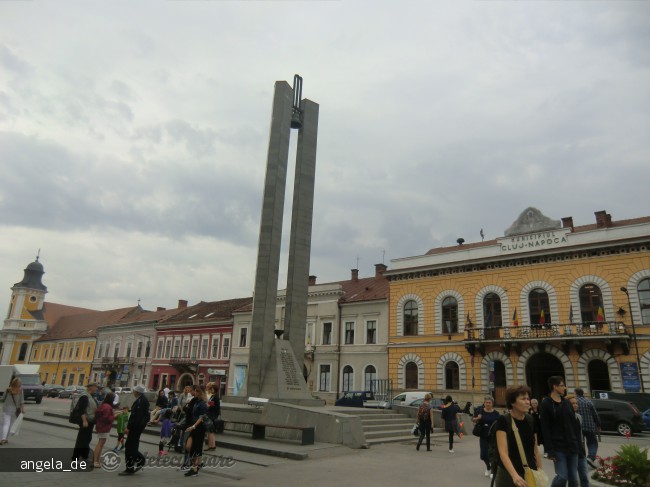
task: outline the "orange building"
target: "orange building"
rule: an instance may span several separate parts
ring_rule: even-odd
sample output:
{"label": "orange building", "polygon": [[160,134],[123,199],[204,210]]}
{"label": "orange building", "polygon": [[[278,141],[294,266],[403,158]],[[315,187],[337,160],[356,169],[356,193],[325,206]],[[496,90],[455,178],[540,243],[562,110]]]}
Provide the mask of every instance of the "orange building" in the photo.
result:
{"label": "orange building", "polygon": [[460,238],[458,246],[433,249],[424,255],[393,260],[391,270],[385,274],[390,281],[389,375],[397,389],[428,389],[439,395],[449,393],[458,401],[480,402],[482,394],[494,394],[498,404],[503,404],[506,385],[526,383],[532,388],[534,397],[541,398],[547,393],[546,380],[550,375],[563,375],[569,389],[629,391],[650,389],[650,217],[615,222],[605,211],[596,212],[596,223],[574,227],[572,217],[553,221],[534,208],[527,208],[500,239],[466,244]]}

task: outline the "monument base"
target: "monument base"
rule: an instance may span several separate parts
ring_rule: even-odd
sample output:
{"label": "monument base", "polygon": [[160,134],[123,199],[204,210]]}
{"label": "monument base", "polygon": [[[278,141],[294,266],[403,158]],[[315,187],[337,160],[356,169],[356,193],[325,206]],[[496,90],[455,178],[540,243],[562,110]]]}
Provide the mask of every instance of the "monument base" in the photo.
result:
{"label": "monument base", "polygon": [[289,341],[275,339],[273,345],[270,358],[264,376],[259,396],[270,400],[305,405],[321,405],[323,401],[314,399],[308,389],[302,374],[302,366],[297,359]]}

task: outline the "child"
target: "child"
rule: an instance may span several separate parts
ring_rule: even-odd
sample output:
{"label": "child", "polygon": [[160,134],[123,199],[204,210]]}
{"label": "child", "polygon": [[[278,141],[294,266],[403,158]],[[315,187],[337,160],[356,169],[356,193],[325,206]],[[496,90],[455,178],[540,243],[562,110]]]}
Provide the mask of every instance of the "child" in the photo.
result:
{"label": "child", "polygon": [[117,445],[112,451],[116,453],[124,448],[125,440],[125,436],[124,432],[128,423],[129,415],[129,408],[126,406],[124,406],[122,412],[118,414],[116,419],[117,425],[117,432],[118,436],[117,441]]}
{"label": "child", "polygon": [[174,425],[171,420],[172,414],[172,409],[166,409],[163,418],[161,425],[160,437],[159,448],[159,454],[160,456],[169,454],[164,450],[164,446],[168,444],[171,439],[172,433],[172,429]]}

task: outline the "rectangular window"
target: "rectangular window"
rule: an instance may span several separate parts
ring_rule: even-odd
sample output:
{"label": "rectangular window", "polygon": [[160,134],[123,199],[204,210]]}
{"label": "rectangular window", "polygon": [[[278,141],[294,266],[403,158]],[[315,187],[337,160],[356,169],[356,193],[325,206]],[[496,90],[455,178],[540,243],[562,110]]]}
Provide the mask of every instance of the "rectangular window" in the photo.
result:
{"label": "rectangular window", "polygon": [[327,392],[330,390],[331,374],[330,366],[331,365],[327,364],[320,365],[319,382],[319,391]]}
{"label": "rectangular window", "polygon": [[189,356],[189,340],[184,340],[183,343],[182,351],[182,355],[180,355],[184,358],[188,358]]}
{"label": "rectangular window", "polygon": [[192,359],[196,359],[198,356],[198,338],[194,338],[192,341],[192,345],[191,356]]}
{"label": "rectangular window", "polygon": [[131,357],[132,347],[132,342],[130,342],[127,344],[126,357],[129,358]]}
{"label": "rectangular window", "polygon": [[173,353],[174,357],[178,358],[180,353],[180,340],[175,340],[174,343],[174,351]]}
{"label": "rectangular window", "polygon": [[163,344],[162,340],[159,340],[157,346],[157,356],[158,358],[162,358],[162,354]]}
{"label": "rectangular window", "polygon": [[137,358],[140,358],[142,355],[143,342],[142,341],[138,341],[137,349],[136,354]]}
{"label": "rectangular window", "polygon": [[44,359],[46,360],[48,357],[49,348],[46,348],[44,354]]}
{"label": "rectangular window", "polygon": [[165,358],[170,358],[171,351],[171,347],[172,343],[171,340],[167,340],[165,346]]}
{"label": "rectangular window", "polygon": [[325,322],[327,323],[323,323],[323,327],[322,344],[325,345],[330,345],[332,342],[332,323],[330,322]]}
{"label": "rectangular window", "polygon": [[212,358],[218,358],[219,338],[218,336],[213,336],[212,339]]}
{"label": "rectangular window", "polygon": [[207,358],[208,352],[208,339],[207,337],[203,337],[201,343],[201,358]]}
{"label": "rectangular window", "polygon": [[114,359],[117,359],[119,352],[119,348],[120,344],[118,343],[116,343],[114,349]]}
{"label": "rectangular window", "polygon": [[240,330],[240,334],[239,347],[244,348],[247,346],[247,328],[241,328]]}
{"label": "rectangular window", "polygon": [[345,344],[354,344],[354,327],[355,323],[353,322],[346,322],[345,325]]}
{"label": "rectangular window", "polygon": [[223,338],[222,357],[224,359],[229,357],[230,339],[229,337],[225,337]]}
{"label": "rectangular window", "polygon": [[376,344],[377,342],[376,331],[377,323],[375,320],[371,320],[366,322],[366,331],[367,329],[366,338],[366,343],[369,344]]}
{"label": "rectangular window", "polygon": [[91,347],[89,346],[88,345],[86,356],[86,358],[89,358],[90,356],[91,351]]}

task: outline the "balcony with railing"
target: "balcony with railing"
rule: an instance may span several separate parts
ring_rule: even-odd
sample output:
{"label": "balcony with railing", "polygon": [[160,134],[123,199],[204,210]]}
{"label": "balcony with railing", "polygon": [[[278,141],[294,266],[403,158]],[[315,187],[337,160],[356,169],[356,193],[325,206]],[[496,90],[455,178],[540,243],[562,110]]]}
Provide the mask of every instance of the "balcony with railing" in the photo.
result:
{"label": "balcony with railing", "polygon": [[188,354],[186,355],[172,355],[169,359],[169,365],[170,365],[180,370],[188,370],[195,371],[198,366],[199,360],[198,354]]}
{"label": "balcony with railing", "polygon": [[111,365],[116,364],[114,365],[125,364],[129,364],[133,361],[131,356],[126,356],[120,357],[116,356],[112,356],[110,357],[104,357],[101,359],[101,363],[105,365]]}
{"label": "balcony with railing", "polygon": [[541,325],[532,325],[489,327],[474,327],[465,329],[465,348],[473,354],[475,350],[483,354],[486,345],[496,343],[509,352],[511,347],[520,354],[522,345],[528,343],[542,344],[556,342],[568,353],[571,344],[581,355],[584,343],[590,341],[598,341],[605,344],[611,354],[617,344],[625,355],[629,353],[629,339],[633,337],[623,322],[613,321],[599,321],[601,322],[577,323],[552,323]]}

